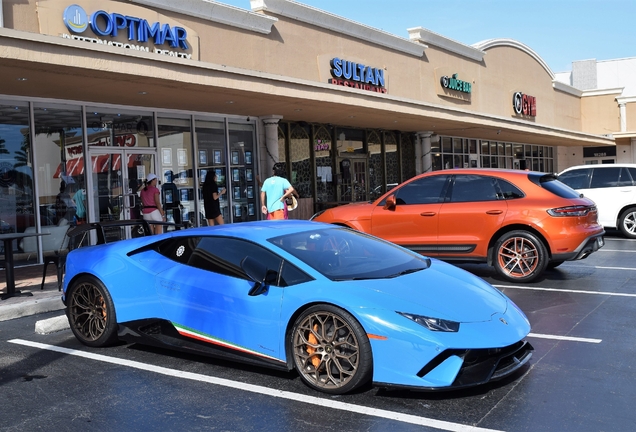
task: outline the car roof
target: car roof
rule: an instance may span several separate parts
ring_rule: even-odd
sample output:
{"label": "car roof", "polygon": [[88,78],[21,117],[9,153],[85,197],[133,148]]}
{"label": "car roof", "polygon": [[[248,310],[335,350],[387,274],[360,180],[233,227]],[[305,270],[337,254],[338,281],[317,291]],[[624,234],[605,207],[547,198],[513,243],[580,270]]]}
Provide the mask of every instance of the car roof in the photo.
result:
{"label": "car roof", "polygon": [[489,174],[501,176],[527,176],[531,174],[542,176],[551,174],[537,171],[512,169],[490,168],[450,168],[452,169],[447,169],[429,172],[421,174],[419,176],[432,175],[452,175],[457,173],[466,174],[476,174],[480,175]]}
{"label": "car roof", "polygon": [[209,227],[192,228],[184,230],[174,231],[172,236],[200,236],[205,235],[228,236],[237,237],[256,242],[264,241],[270,238],[290,234],[307,231],[338,228],[333,225],[325,223],[302,220],[264,220],[220,225]]}
{"label": "car roof", "polygon": [[567,168],[561,171],[559,175],[563,173],[574,169],[607,168],[617,167],[636,168],[636,164],[632,163],[615,163],[613,164],[596,164],[578,165]]}

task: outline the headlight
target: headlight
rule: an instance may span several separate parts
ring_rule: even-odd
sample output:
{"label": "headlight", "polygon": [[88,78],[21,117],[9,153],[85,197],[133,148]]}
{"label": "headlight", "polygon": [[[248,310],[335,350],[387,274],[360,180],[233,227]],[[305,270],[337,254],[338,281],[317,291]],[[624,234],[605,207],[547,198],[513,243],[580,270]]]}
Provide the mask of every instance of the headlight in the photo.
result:
{"label": "headlight", "polygon": [[432,331],[451,332],[458,332],[460,323],[448,320],[441,319],[406,313],[400,312],[396,312],[399,314],[419,324]]}

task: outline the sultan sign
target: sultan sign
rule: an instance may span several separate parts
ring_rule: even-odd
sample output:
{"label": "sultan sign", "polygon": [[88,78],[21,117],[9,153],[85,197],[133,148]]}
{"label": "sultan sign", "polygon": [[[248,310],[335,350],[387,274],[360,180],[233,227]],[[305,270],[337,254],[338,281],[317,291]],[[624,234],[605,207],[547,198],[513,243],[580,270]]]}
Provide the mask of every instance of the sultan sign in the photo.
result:
{"label": "sultan sign", "polygon": [[332,78],[329,82],[336,85],[355,88],[382,93],[387,93],[385,86],[385,80],[384,69],[370,67],[363,64],[337,58],[333,58],[330,62],[331,69],[330,71]]}

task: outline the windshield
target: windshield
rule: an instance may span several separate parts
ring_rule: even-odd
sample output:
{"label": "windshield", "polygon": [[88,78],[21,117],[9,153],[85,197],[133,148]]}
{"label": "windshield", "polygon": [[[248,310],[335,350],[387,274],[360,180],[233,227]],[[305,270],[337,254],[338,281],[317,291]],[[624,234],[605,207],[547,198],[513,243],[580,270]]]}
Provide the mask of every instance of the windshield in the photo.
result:
{"label": "windshield", "polygon": [[322,228],[273,238],[268,240],[332,280],[349,280],[391,278],[425,269],[430,265],[430,260],[415,253],[407,251],[393,244],[347,228]]}

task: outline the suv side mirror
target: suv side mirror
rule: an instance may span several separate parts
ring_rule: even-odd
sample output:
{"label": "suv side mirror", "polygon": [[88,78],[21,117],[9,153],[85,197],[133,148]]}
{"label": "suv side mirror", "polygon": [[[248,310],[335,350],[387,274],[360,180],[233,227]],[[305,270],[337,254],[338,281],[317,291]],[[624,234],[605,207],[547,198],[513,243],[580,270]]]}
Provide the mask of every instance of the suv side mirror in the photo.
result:
{"label": "suv side mirror", "polygon": [[396,206],[396,199],[394,194],[390,194],[386,199],[385,204],[383,208],[386,210],[394,210]]}

